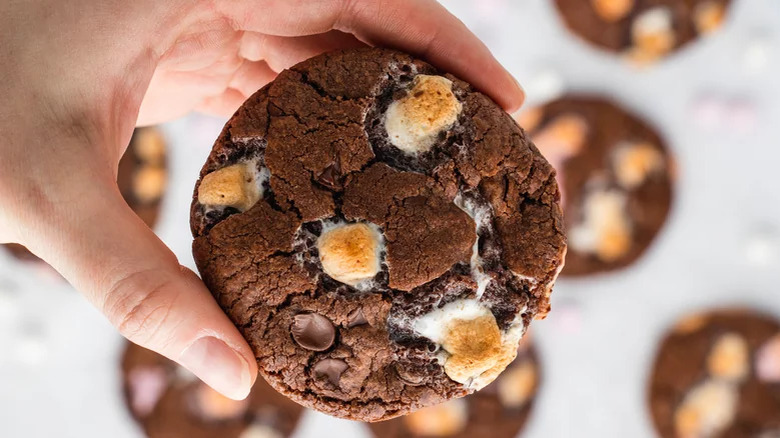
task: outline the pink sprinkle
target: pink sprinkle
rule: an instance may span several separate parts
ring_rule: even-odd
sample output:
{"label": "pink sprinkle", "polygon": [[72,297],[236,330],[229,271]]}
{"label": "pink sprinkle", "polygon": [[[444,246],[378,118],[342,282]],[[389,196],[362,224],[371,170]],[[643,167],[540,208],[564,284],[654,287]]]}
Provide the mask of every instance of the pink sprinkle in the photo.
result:
{"label": "pink sprinkle", "polygon": [[572,334],[578,333],[581,331],[582,323],[582,314],[579,306],[574,303],[566,303],[562,304],[558,304],[552,314],[555,315],[555,322],[559,330],[565,333]]}
{"label": "pink sprinkle", "polygon": [[720,126],[727,117],[728,106],[722,98],[713,95],[707,94],[695,98],[691,104],[690,109],[691,116],[695,124],[703,128],[711,129]]}
{"label": "pink sprinkle", "polygon": [[748,133],[754,130],[756,126],[758,116],[756,107],[754,103],[745,99],[732,101],[728,107],[728,119],[731,126],[743,133]]}

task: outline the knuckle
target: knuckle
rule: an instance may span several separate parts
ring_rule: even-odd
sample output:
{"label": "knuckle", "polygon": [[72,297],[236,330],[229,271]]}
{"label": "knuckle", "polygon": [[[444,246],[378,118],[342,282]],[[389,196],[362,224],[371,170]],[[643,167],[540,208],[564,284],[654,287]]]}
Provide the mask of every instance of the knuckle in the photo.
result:
{"label": "knuckle", "polygon": [[105,312],[111,322],[123,336],[139,344],[147,346],[161,346],[168,342],[169,335],[164,329],[168,325],[176,300],[176,295],[174,286],[175,277],[169,273],[153,270],[133,273],[115,282],[107,294],[104,307]]}

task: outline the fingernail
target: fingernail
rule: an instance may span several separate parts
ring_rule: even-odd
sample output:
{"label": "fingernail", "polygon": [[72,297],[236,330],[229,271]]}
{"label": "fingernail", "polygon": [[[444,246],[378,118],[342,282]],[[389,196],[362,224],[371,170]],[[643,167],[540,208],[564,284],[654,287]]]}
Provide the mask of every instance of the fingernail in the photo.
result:
{"label": "fingernail", "polygon": [[517,92],[521,95],[521,99],[513,104],[511,108],[507,108],[507,112],[511,114],[515,113],[520,110],[525,100],[526,94],[524,89],[517,79],[510,73],[507,73],[512,81],[513,81],[517,88]]}
{"label": "fingernail", "polygon": [[180,355],[179,363],[192,372],[211,387],[228,397],[238,400],[246,398],[251,387],[250,367],[244,358],[224,342],[214,337],[207,336],[197,340]]}

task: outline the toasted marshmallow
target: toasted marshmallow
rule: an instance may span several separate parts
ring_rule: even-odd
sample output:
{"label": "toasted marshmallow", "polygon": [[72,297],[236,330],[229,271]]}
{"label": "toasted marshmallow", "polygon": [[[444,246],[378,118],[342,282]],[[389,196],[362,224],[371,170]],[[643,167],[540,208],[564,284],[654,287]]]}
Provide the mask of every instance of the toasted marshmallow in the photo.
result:
{"label": "toasted marshmallow", "polygon": [[623,187],[627,189],[633,189],[645,182],[648,176],[663,169],[664,167],[664,158],[661,152],[651,144],[647,143],[628,143],[617,148],[613,157],[613,166],[618,183]]}
{"label": "toasted marshmallow", "polygon": [[584,208],[584,220],[571,229],[569,243],[572,248],[579,251],[594,253],[601,260],[607,262],[615,261],[626,254],[631,246],[631,223],[625,211],[626,198],[624,194],[617,191],[595,191],[586,198]]}
{"label": "toasted marshmallow", "polygon": [[456,434],[464,429],[467,423],[468,417],[468,411],[466,402],[462,399],[454,399],[438,405],[425,408],[414,412],[404,417],[403,420],[410,432],[417,436],[432,436],[439,437],[450,436]]}
{"label": "toasted marshmallow", "polygon": [[352,224],[341,224],[324,230],[317,241],[317,246],[321,263],[325,273],[337,281],[354,286],[363,281],[371,279],[381,270],[382,236],[377,227],[362,223],[354,223]]}
{"label": "toasted marshmallow", "polygon": [[636,61],[643,62],[648,62],[653,61],[672,50],[676,42],[673,26],[673,16],[670,9],[663,7],[655,7],[644,12],[637,16],[632,25],[631,31],[634,49],[631,55]]}
{"label": "toasted marshmallow", "polygon": [[462,109],[462,105],[452,92],[452,81],[441,76],[419,75],[414,78],[413,84],[407,95],[400,99],[391,103],[385,114],[385,127],[391,143],[404,152],[412,155],[428,151],[433,145],[439,133],[451,128],[455,123]]}
{"label": "toasted marshmallow", "polygon": [[514,327],[506,333],[502,333],[491,311],[473,299],[464,299],[450,303],[419,318],[414,325],[414,330],[441,346],[446,353],[443,358],[445,373],[453,380],[474,389],[480,389],[494,380],[516,356],[518,342],[522,333],[522,325]]}
{"label": "toasted marshmallow", "polygon": [[601,19],[607,22],[616,22],[626,17],[635,4],[635,0],[591,0],[592,6]]}
{"label": "toasted marshmallow", "polygon": [[750,368],[749,348],[745,339],[741,336],[735,333],[728,333],[719,337],[712,349],[707,359],[708,370],[711,376],[717,378],[737,382],[742,380],[748,375]]}
{"label": "toasted marshmallow", "polygon": [[262,424],[257,423],[251,425],[244,430],[238,438],[283,438],[283,435],[277,430],[270,426]]}
{"label": "toasted marshmallow", "polygon": [[735,416],[739,397],[737,388],[730,383],[717,380],[707,380],[693,389],[687,394],[675,413],[674,419],[677,436],[681,438],[694,438],[716,436],[720,435],[732,422]]}
{"label": "toasted marshmallow", "polygon": [[710,1],[702,2],[697,4],[693,12],[694,23],[698,32],[702,34],[708,34],[718,29],[722,26],[725,16],[725,5],[721,2],[717,2],[712,0]]}
{"label": "toasted marshmallow", "polygon": [[243,212],[250,209],[263,195],[262,183],[267,176],[257,170],[255,161],[247,161],[225,167],[212,172],[204,176],[198,189],[198,202],[204,205],[211,206],[233,207]]}
{"label": "toasted marshmallow", "polygon": [[142,167],[139,171],[134,174],[132,182],[133,186],[133,193],[138,200],[145,203],[153,202],[161,198],[167,182],[167,175],[165,171],[162,167],[148,165]]}
{"label": "toasted marshmallow", "polygon": [[511,367],[504,372],[497,381],[499,398],[504,406],[511,408],[519,408],[525,405],[533,396],[536,390],[537,384],[537,372],[535,364],[530,360],[525,360],[521,364]]}
{"label": "toasted marshmallow", "polygon": [[202,415],[208,420],[219,421],[236,418],[241,416],[247,411],[249,404],[248,400],[233,400],[226,397],[204,384],[200,384],[197,389],[195,395],[195,400],[198,411]]}

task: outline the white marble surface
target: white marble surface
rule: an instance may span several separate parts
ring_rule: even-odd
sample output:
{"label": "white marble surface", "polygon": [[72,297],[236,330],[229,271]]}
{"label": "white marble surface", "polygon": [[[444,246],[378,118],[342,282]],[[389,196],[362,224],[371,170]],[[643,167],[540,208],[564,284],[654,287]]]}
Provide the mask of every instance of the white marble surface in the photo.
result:
{"label": "white marble surface", "polygon": [[[636,72],[611,55],[593,49],[566,32],[548,0],[449,0],[444,3],[463,19],[527,87],[530,103],[540,103],[564,91],[602,93],[611,96],[659,127],[675,154],[680,168],[676,202],[668,224],[647,255],[635,266],[623,272],[582,281],[560,281],[553,296],[553,312],[548,320],[535,323],[534,331],[543,367],[543,385],[523,437],[654,436],[645,406],[645,385],[656,343],[669,323],[686,311],[720,305],[749,305],[780,315],[780,137],[780,40],[780,3],[776,0],[737,0],[724,30],[657,67]],[[0,437],[136,437],[141,435],[124,410],[116,367],[123,341],[97,311],[55,275],[45,269],[21,265],[0,253]],[[191,266],[188,208],[192,185],[223,120],[192,115],[164,126],[171,141],[171,185],[157,232],[186,265]],[[366,436],[362,425],[308,412],[297,431],[298,437],[330,436],[355,437]]]}

